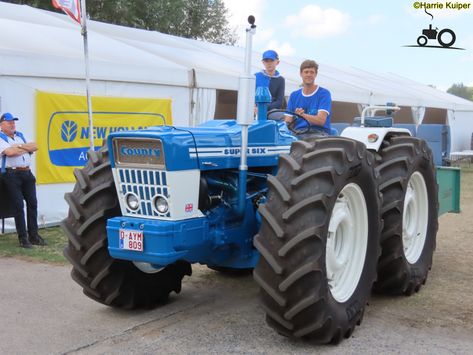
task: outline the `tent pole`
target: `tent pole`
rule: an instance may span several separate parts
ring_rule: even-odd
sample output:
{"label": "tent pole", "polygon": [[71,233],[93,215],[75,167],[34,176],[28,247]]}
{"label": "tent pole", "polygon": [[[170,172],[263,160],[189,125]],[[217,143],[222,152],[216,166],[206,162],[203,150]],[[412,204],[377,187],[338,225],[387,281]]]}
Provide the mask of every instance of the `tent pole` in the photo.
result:
{"label": "tent pole", "polygon": [[86,87],[87,105],[88,112],[89,134],[89,142],[90,150],[93,151],[94,149],[94,138],[92,110],[92,106],[90,92],[89,62],[88,49],[88,39],[87,32],[86,15],[87,17],[86,8],[86,0],[81,0],[81,24],[82,28],[81,33],[83,35],[84,45],[85,70]]}

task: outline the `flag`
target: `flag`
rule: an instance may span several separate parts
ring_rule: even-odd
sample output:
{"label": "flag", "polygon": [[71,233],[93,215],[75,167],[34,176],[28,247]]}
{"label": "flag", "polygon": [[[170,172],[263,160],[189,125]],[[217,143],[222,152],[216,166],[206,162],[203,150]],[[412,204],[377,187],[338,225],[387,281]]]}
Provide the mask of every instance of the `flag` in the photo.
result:
{"label": "flag", "polygon": [[67,14],[74,20],[80,24],[81,24],[81,17],[80,0],[52,0],[52,4],[54,7],[63,11]]}

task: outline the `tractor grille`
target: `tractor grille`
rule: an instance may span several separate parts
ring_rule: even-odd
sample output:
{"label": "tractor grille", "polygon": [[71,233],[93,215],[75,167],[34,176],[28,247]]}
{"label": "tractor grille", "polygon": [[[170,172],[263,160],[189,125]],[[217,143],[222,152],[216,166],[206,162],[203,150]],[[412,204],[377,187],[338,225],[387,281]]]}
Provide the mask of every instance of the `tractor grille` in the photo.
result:
{"label": "tractor grille", "polygon": [[[153,205],[153,201],[156,196],[164,196],[168,201],[170,200],[169,189],[167,182],[167,178],[166,171],[138,169],[134,168],[117,168],[118,188],[122,202],[122,211],[126,210],[128,216],[145,217],[170,217],[170,212],[163,214],[158,212]],[[123,199],[129,193],[133,193],[140,198],[140,207],[136,210],[129,209]]]}

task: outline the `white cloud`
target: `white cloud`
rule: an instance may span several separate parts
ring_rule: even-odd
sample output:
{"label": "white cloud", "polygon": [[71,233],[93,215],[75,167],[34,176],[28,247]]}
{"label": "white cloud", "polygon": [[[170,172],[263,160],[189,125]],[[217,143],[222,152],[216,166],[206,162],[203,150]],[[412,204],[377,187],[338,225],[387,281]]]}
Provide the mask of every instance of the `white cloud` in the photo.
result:
{"label": "white cloud", "polygon": [[267,0],[224,0],[225,5],[228,11],[228,20],[231,27],[236,29],[236,33],[239,38],[238,45],[244,45],[245,41],[245,30],[248,26],[247,20],[249,15],[253,15],[257,21],[255,23],[258,27],[258,23],[261,22],[265,8],[269,5]]}
{"label": "white cloud", "polygon": [[228,20],[231,27],[236,28],[236,32],[239,37],[238,46],[245,46],[245,30],[248,26],[247,19],[249,15],[255,16],[257,28],[256,29],[256,34],[253,38],[253,49],[263,51],[267,49],[272,49],[277,51],[280,56],[294,55],[295,49],[287,42],[282,43],[275,38],[277,37],[275,29],[272,25],[268,26],[267,20],[264,15],[266,8],[271,5],[268,0],[224,0],[226,8],[228,9]]}
{"label": "white cloud", "polygon": [[257,29],[257,34],[254,39],[255,39],[255,43],[265,43],[273,38],[275,34],[275,32],[273,28],[266,28],[264,29]]}
{"label": "white cloud", "polygon": [[280,58],[284,56],[294,56],[295,54],[295,50],[291,45],[291,44],[287,42],[281,43],[279,41],[275,40],[269,40],[271,41],[267,42],[266,48],[269,48],[275,50],[278,54]]}
{"label": "white cloud", "polygon": [[296,15],[291,15],[286,18],[285,25],[292,30],[292,34],[298,36],[302,36],[310,38],[321,38],[334,36],[342,33],[346,31],[350,24],[350,17],[348,14],[333,8],[323,9],[316,5],[307,5]]}

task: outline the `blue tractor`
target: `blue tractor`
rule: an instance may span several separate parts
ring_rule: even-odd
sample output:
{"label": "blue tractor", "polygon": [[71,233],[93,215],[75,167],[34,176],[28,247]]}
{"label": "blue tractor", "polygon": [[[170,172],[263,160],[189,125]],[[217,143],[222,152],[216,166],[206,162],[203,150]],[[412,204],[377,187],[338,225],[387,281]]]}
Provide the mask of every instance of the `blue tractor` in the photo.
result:
{"label": "blue tractor", "polygon": [[138,131],[112,133],[101,150],[89,152],[89,161],[83,169],[75,171],[76,183],[73,191],[65,196],[70,208],[62,226],[69,238],[64,253],[73,266],[71,274],[87,296],[106,305],[123,308],[150,308],[166,300],[171,292],[179,293],[183,277],[191,274],[191,264],[199,263],[220,271],[254,269],[253,275],[261,290],[261,303],[266,313],[268,324],[282,334],[322,343],[336,343],[349,336],[362,319],[365,306],[373,288],[379,291],[400,294],[416,293],[426,280],[431,265],[437,229],[438,208],[437,185],[431,151],[423,140],[411,137],[408,130],[389,127],[382,120],[362,117],[360,127],[347,127],[340,136],[317,137],[301,140],[281,122],[266,119],[265,101],[269,98],[264,90],[257,90],[258,120],[253,119],[254,79],[250,72],[251,37],[254,31],[254,19],[247,31],[245,72],[240,78],[237,120],[214,120],[193,128],[161,126]]}

